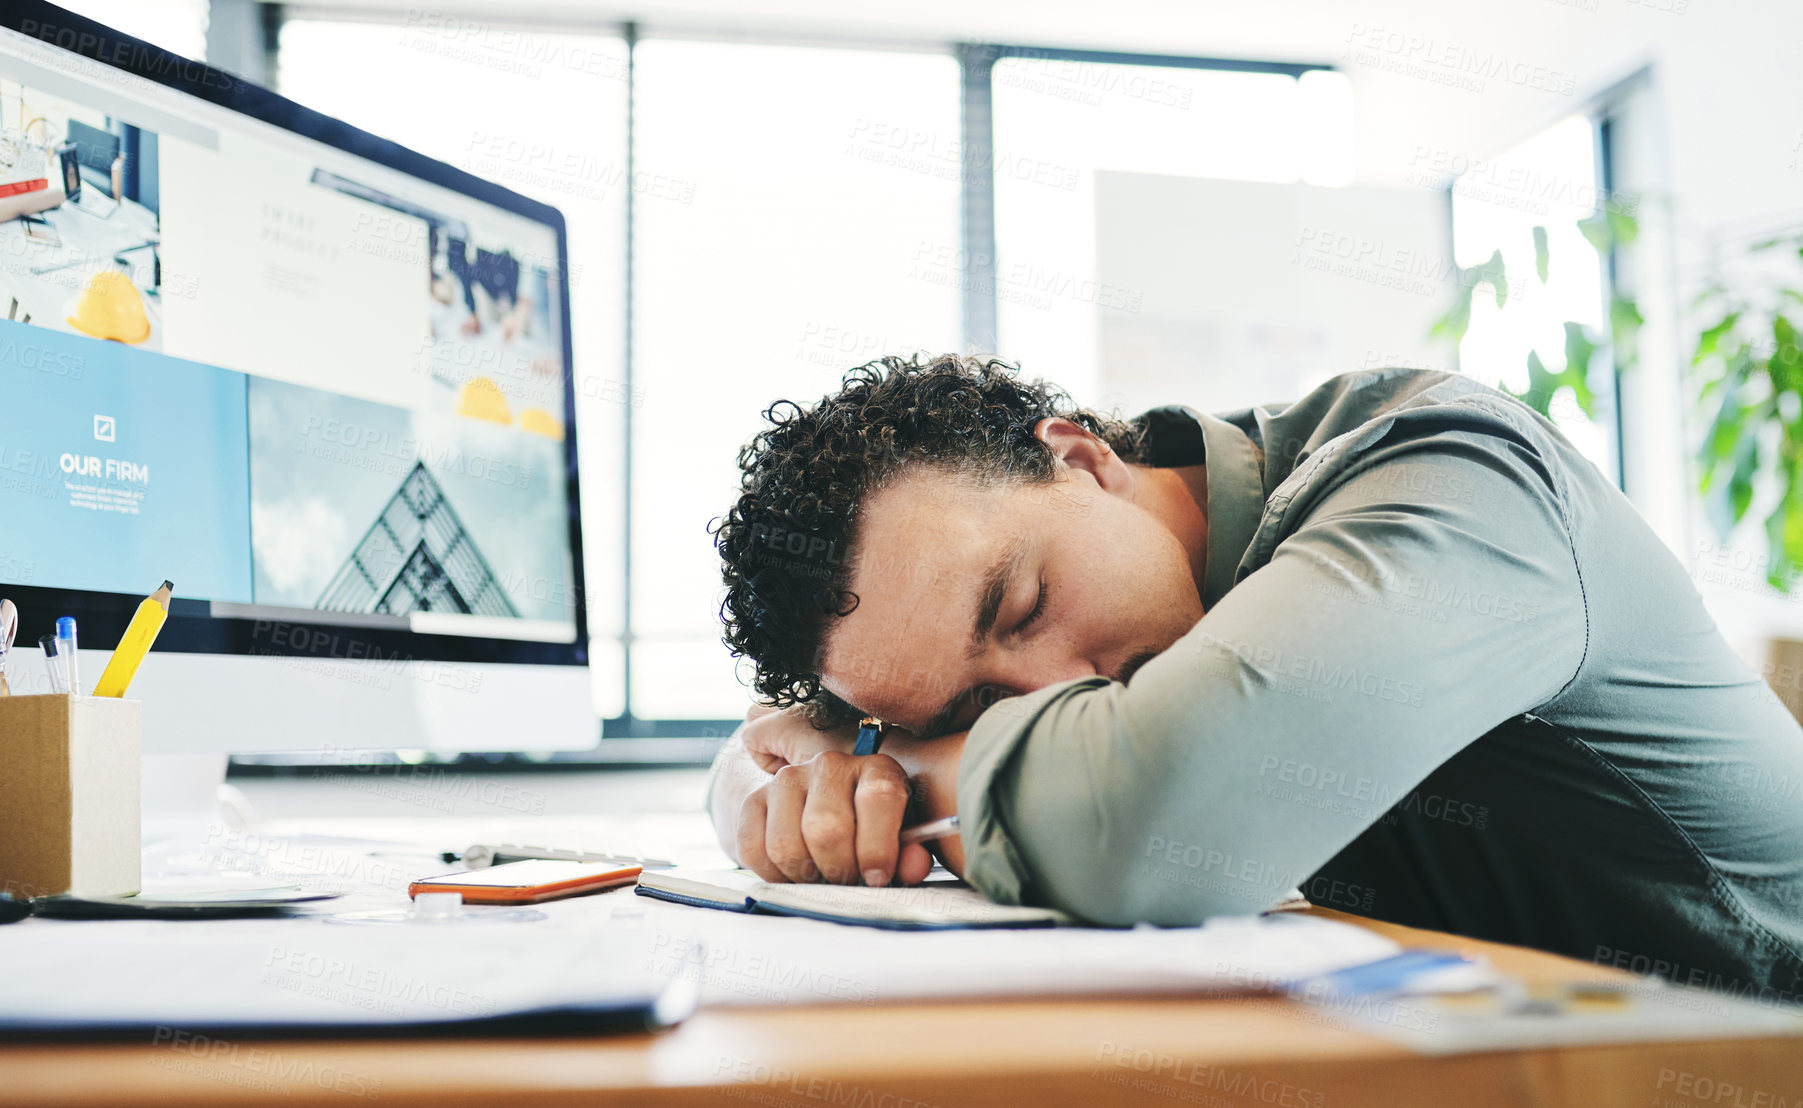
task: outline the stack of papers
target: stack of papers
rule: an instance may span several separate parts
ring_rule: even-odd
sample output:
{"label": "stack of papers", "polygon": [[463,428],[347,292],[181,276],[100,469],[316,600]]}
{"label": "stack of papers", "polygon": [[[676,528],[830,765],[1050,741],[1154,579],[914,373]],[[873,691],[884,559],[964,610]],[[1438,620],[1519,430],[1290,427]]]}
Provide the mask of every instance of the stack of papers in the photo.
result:
{"label": "stack of papers", "polygon": [[694,980],[703,1006],[795,1005],[1004,998],[1130,995],[1215,995],[1280,991],[1292,982],[1391,957],[1400,950],[1393,941],[1354,925],[1294,914],[1217,918],[1200,927],[1112,929],[1041,927],[1025,929],[888,930],[777,916],[710,911],[651,901],[645,921],[655,937],[651,965],[662,974]]}
{"label": "stack of papers", "polygon": [[8,968],[5,987],[0,989],[0,1032],[27,1033],[195,1031],[248,1033],[338,1028],[424,1032],[476,1029],[493,1032],[639,1030],[676,1021],[693,1005],[693,984],[647,969],[643,956],[612,954],[588,934],[518,925],[357,927],[311,917],[282,920],[207,922],[30,920],[0,929],[0,958]]}

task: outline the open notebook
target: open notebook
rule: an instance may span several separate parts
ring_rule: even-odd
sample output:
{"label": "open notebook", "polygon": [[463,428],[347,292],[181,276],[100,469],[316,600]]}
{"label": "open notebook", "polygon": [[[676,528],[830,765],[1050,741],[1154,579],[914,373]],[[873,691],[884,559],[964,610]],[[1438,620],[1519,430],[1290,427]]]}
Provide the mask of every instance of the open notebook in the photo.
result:
{"label": "open notebook", "polygon": [[822,884],[768,884],[746,870],[677,868],[669,870],[646,870],[639,876],[637,894],[691,905],[743,912],[765,912],[900,930],[1047,927],[1070,922],[1070,917],[1053,909],[999,905],[949,875],[930,878],[919,886],[879,888]]}

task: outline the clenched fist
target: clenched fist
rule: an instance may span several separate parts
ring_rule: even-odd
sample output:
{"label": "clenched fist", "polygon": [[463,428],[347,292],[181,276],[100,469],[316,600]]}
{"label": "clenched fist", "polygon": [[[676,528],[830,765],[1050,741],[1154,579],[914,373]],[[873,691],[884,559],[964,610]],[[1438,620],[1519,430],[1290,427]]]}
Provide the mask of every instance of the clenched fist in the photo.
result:
{"label": "clenched fist", "polygon": [[898,843],[909,807],[910,781],[897,760],[884,754],[855,757],[841,750],[822,750],[803,761],[781,765],[771,780],[748,794],[739,816],[737,842],[740,862],[766,880],[883,886],[898,878],[901,884],[918,884],[931,868],[932,860],[925,846]]}

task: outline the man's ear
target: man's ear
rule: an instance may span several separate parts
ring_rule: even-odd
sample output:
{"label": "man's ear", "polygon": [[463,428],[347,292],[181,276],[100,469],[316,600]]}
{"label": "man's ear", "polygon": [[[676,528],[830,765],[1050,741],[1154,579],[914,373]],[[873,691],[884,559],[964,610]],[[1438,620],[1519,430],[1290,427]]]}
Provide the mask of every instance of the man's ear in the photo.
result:
{"label": "man's ear", "polygon": [[1072,421],[1061,417],[1050,417],[1040,421],[1035,427],[1033,435],[1048,446],[1058,460],[1073,469],[1089,474],[1104,492],[1131,495],[1133,480],[1130,467],[1118,457],[1105,441]]}

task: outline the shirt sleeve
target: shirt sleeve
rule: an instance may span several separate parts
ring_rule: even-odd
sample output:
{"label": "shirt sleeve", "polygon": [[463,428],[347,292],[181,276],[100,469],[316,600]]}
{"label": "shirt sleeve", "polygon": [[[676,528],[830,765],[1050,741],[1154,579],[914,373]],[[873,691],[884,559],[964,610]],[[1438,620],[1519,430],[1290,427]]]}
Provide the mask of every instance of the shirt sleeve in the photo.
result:
{"label": "shirt sleeve", "polygon": [[729,833],[729,829],[736,827],[738,812],[737,806],[750,790],[770,779],[751,759],[745,749],[743,735],[744,724],[741,723],[718,752],[710,768],[704,792],[703,805],[713,824],[719,844],[735,865],[739,864],[736,836]]}
{"label": "shirt sleeve", "polygon": [[1251,551],[1269,546],[1269,561],[1236,583],[1184,638],[1140,669],[1127,686],[1097,676],[1063,683],[993,705],[970,731],[960,765],[958,793],[969,882],[998,902],[1046,904],[1102,924],[1193,924],[1208,916],[1263,911],[1307,879],[1452,755],[1497,725],[1556,697],[1575,676],[1588,644],[1583,594],[1556,471],[1543,462],[1530,431],[1448,430],[1443,424],[1425,432],[1397,426],[1311,460],[1272,495]]}

